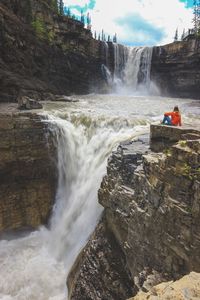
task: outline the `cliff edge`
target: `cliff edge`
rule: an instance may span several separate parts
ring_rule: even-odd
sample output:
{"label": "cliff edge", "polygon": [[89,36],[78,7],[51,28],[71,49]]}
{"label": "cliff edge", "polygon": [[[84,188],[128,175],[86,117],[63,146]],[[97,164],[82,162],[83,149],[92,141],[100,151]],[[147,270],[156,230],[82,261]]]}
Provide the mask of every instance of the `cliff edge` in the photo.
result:
{"label": "cliff edge", "polygon": [[86,94],[99,87],[103,81],[101,73],[101,67],[99,49],[99,41],[94,40],[90,31],[84,28],[82,23],[69,17],[59,15],[54,6],[52,0],[17,0],[13,1],[1,0],[0,7],[0,102],[17,102],[17,96],[28,96],[34,98],[35,100],[52,99],[53,94],[66,95],[73,93],[80,94]]}
{"label": "cliff edge", "polygon": [[163,93],[161,94],[174,97],[193,98],[199,99],[200,91],[200,39],[189,39],[188,41],[184,41],[176,42],[166,45],[153,48],[152,62],[151,69],[151,79]]}
{"label": "cliff edge", "polygon": [[[121,144],[108,160],[107,174],[104,178],[98,193],[100,202],[104,209],[102,221],[108,233],[112,235],[112,239],[123,254],[119,257],[124,259],[123,266],[118,271],[118,278],[123,277],[120,272],[123,271],[129,279],[129,286],[121,292],[119,279],[116,284],[107,279],[112,273],[116,258],[111,255],[109,267],[101,265],[98,256],[97,248],[101,248],[101,261],[105,258],[108,250],[103,243],[103,238],[98,237],[98,230],[92,236],[74,266],[68,278],[68,283],[70,299],[113,299],[127,299],[135,295],[138,290],[147,291],[153,286],[163,281],[178,279],[184,275],[192,271],[200,272],[200,260],[199,256],[200,244],[199,230],[200,226],[200,131],[187,128],[177,128],[159,125],[151,125],[151,150],[145,139]],[[98,285],[88,289],[94,278]],[[103,296],[105,286],[109,293],[109,297]],[[96,248],[91,246],[96,240]],[[171,138],[175,129],[174,139]],[[115,293],[120,290],[117,298]],[[108,238],[108,243],[112,243]],[[98,290],[99,296],[96,296]],[[84,277],[84,281],[80,279]]]}
{"label": "cliff edge", "polygon": [[34,112],[30,113],[23,113],[19,112],[14,108],[10,110],[6,107],[6,112],[3,113],[3,109],[1,104],[0,121],[0,213],[0,234],[12,230],[19,229],[36,228],[42,224],[46,224],[51,213],[55,198],[57,183],[57,150],[55,146],[53,137],[44,118]]}

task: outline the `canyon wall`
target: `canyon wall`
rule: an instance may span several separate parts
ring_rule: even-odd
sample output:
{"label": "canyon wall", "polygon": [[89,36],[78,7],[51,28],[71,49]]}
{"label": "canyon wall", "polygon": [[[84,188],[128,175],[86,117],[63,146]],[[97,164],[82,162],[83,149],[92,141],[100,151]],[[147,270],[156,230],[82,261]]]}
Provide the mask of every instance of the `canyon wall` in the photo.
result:
{"label": "canyon wall", "polygon": [[151,80],[156,83],[162,94],[174,97],[195,98],[199,99],[200,95],[200,40],[190,39],[187,41],[175,42],[170,44],[158,47],[154,47],[153,51],[151,73]]}
{"label": "canyon wall", "polygon": [[96,90],[104,84],[101,73],[101,63],[99,47],[100,42],[93,39],[90,31],[84,28],[82,23],[66,16],[60,16],[51,5],[52,1],[48,0],[18,0],[12,1],[2,0],[0,4],[0,102],[16,102],[18,96],[29,96],[35,99],[52,99],[52,94],[63,94],[80,93],[84,94]]}
{"label": "canyon wall", "polygon": [[[200,260],[199,256],[200,244],[200,238],[199,234],[200,226],[200,136],[199,130],[194,130],[157,125],[151,125],[151,151],[145,138],[134,142],[123,143],[118,147],[117,151],[113,153],[108,162],[107,173],[102,182],[99,192],[99,201],[104,208],[103,221],[107,234],[109,233],[122,253],[119,257],[123,259],[122,272],[125,272],[127,278],[132,278],[127,281],[128,289],[120,285],[120,280],[116,284],[124,290],[118,296],[117,300],[129,298],[131,290],[134,296],[137,290],[147,291],[156,284],[163,281],[177,279],[191,271],[200,272]],[[104,245],[104,237],[98,236],[98,228],[90,239],[83,252],[79,255],[80,261],[76,262],[68,278],[68,285],[70,293],[70,299],[117,299],[112,294],[115,290],[115,283],[109,281],[109,275],[114,272],[117,259],[111,252],[109,266],[101,265],[101,261],[106,261],[107,249]],[[88,287],[94,279],[98,283],[97,287],[104,286],[110,291],[111,296],[101,298],[101,290],[98,298],[94,293],[95,286],[88,293]],[[174,140],[170,139],[175,129]],[[96,249],[100,249],[100,254]],[[120,271],[118,277],[120,279]]]}
{"label": "canyon wall", "polygon": [[57,181],[56,150],[51,133],[48,129],[47,125],[42,118],[34,113],[30,114],[26,113],[0,113],[0,203],[0,233],[14,229],[31,228],[36,228],[42,224],[46,224],[50,215],[54,203]]}
{"label": "canyon wall", "polygon": [[[69,17],[59,15],[52,0],[2,0],[0,6],[0,102],[16,102],[18,96],[28,96],[37,100],[50,99],[54,98],[53,94],[86,94],[92,92],[108,92],[108,87],[105,81],[105,74],[102,74],[102,63],[108,67],[112,74],[117,71],[116,69],[122,68],[124,63],[123,52],[123,45],[117,45],[110,42],[107,43],[93,39],[90,30],[85,29],[82,23]],[[188,40],[154,48],[152,58],[151,79],[158,87],[164,96],[199,98],[200,90],[200,40]]]}

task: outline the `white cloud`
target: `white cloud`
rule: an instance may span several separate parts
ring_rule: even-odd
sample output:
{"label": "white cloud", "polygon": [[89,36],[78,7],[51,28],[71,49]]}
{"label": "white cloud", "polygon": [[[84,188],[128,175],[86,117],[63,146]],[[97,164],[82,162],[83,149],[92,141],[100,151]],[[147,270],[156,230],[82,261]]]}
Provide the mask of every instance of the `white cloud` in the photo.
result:
{"label": "white cloud", "polygon": [[[165,37],[158,44],[164,44],[172,42],[177,27],[181,36],[184,27],[186,30],[192,27],[191,20],[192,22],[192,9],[187,9],[184,4],[178,0],[116,0],[118,1],[110,0],[96,0],[96,4],[93,10],[90,11],[92,19],[92,31],[96,30],[99,34],[103,28],[105,33],[113,35],[116,31],[118,37],[118,41],[142,42],[142,38],[144,38],[144,42],[147,38],[145,34],[137,30],[131,30],[121,24],[120,25],[116,23],[116,19],[123,18],[131,14],[138,14],[154,27],[159,28],[165,33]],[[66,1],[66,5],[82,5],[89,4],[90,0],[77,0],[79,1],[72,0]]]}
{"label": "white cloud", "polygon": [[90,2],[89,0],[65,0],[63,1],[66,6],[71,6],[75,5],[84,6]]}

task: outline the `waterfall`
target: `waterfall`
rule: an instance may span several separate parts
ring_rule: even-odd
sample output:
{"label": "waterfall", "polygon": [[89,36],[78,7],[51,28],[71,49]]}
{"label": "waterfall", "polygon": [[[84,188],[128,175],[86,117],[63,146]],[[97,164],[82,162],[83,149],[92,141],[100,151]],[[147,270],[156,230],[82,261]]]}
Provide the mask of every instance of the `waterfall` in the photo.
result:
{"label": "waterfall", "polygon": [[138,80],[138,75],[140,68],[140,63],[141,57],[143,50],[143,48],[139,47],[135,47],[133,48],[129,48],[129,53],[128,58],[124,71],[124,83],[125,87],[134,90],[137,88]]}
{"label": "waterfall", "polygon": [[147,89],[149,88],[150,84],[150,78],[151,64],[153,48],[151,47],[145,47],[142,52],[141,58],[140,61],[140,68],[138,74],[138,83],[140,84]]}
{"label": "waterfall", "polygon": [[106,66],[102,64],[102,72],[107,84],[111,87],[113,91],[117,91],[119,93],[132,93],[140,91],[145,92],[149,91],[150,83],[150,77],[151,65],[152,53],[153,47],[129,47],[114,43],[113,44],[113,77],[109,69],[108,56],[106,53]]}
{"label": "waterfall", "polygon": [[150,85],[150,74],[151,64],[152,52],[152,48],[148,47],[130,47],[129,49],[129,53],[127,62],[124,69],[123,87],[123,90],[128,90],[126,91],[133,92],[139,90],[137,89],[142,89],[143,91],[148,89]]}
{"label": "waterfall", "polygon": [[104,59],[105,62],[104,63],[105,66],[108,67],[109,61],[109,50],[108,43],[104,41],[101,42],[102,48],[102,52]]}
{"label": "waterfall", "polygon": [[[52,131],[55,137],[58,150],[58,167],[59,179],[55,206],[51,222],[51,237],[52,245],[50,245],[54,255],[58,259],[65,260],[66,268],[68,272],[76,256],[92,231],[100,215],[102,208],[98,203],[97,198],[97,192],[106,169],[106,159],[113,148],[121,140],[129,138],[138,134],[136,128],[133,133],[132,125],[124,128],[123,122],[114,118],[106,120],[101,118],[94,120],[87,116],[83,115],[73,118],[73,123],[64,119],[49,116],[49,124],[51,125]],[[138,131],[142,130],[141,126]]]}
{"label": "waterfall", "polygon": [[[80,102],[64,103],[52,102],[44,104],[44,112],[48,126],[53,135],[57,151],[58,174],[59,174],[56,199],[51,220],[50,228],[43,226],[34,231],[26,232],[21,235],[6,236],[0,240],[0,263],[1,267],[0,278],[0,300],[67,300],[66,282],[67,274],[80,250],[85,244],[101,214],[102,209],[97,200],[97,192],[103,176],[106,172],[107,158],[111,152],[121,141],[134,138],[149,131],[148,124],[159,120],[163,112],[174,105],[174,99],[158,98],[154,99],[150,97],[135,97],[115,95],[90,95],[73,97]],[[192,100],[176,99],[176,103],[187,113],[184,118],[190,125],[199,124],[199,112],[197,107],[193,107],[191,118]]]}
{"label": "waterfall", "polygon": [[122,80],[123,76],[123,74],[124,68],[127,62],[128,56],[128,47],[124,46],[119,44],[113,43],[113,50],[114,64],[114,68],[113,77],[115,82],[119,80]]}

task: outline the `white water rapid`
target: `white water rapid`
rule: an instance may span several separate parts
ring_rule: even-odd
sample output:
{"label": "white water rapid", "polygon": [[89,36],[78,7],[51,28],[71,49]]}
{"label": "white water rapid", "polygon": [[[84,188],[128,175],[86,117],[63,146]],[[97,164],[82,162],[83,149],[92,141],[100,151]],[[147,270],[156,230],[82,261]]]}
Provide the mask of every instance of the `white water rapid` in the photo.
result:
{"label": "white water rapid", "polygon": [[106,95],[73,96],[80,102],[68,103],[46,103],[44,109],[41,113],[46,115],[50,130],[53,132],[58,151],[58,164],[59,178],[56,201],[51,219],[50,228],[42,227],[33,232],[27,232],[22,235],[4,236],[0,242],[0,300],[67,300],[66,280],[67,275],[77,255],[86,242],[101,214],[102,209],[97,200],[97,192],[103,176],[106,172],[107,157],[120,141],[136,137],[141,134],[149,132],[149,124],[153,122],[159,122],[164,111],[172,109],[175,104],[179,106],[183,116],[183,123],[194,124],[200,124],[199,109],[192,100],[171,99],[156,97],[149,97]]}

